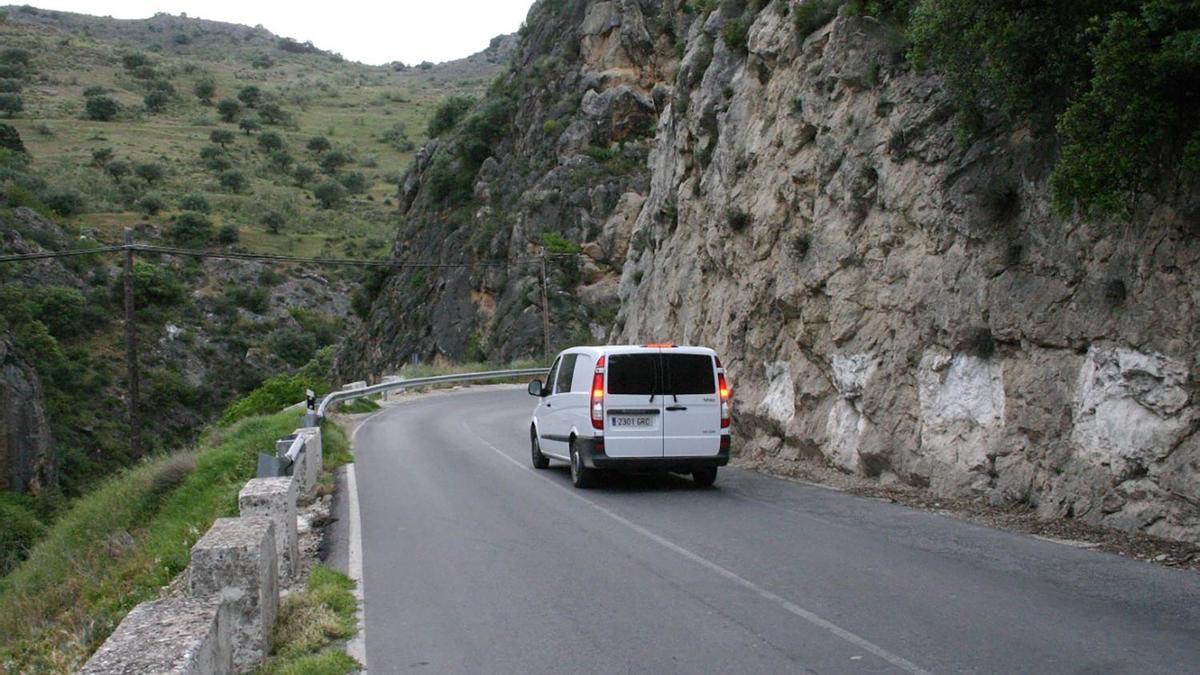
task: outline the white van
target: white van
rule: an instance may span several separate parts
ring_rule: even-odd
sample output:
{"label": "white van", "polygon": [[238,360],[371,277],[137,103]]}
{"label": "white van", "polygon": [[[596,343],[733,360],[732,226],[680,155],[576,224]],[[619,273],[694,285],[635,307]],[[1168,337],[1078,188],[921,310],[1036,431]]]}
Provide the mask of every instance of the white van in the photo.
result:
{"label": "white van", "polygon": [[638,346],[575,347],[561,352],[550,369],[546,383],[534,379],[527,391],[539,399],[530,428],[532,462],[535,469],[547,468],[550,458],[570,462],[573,485],[582,488],[592,485],[598,471],[609,469],[627,471],[666,471],[691,474],[698,485],[709,486],[715,481],[718,467],[729,463],[731,394],[719,357],[709,348],[653,344]]}

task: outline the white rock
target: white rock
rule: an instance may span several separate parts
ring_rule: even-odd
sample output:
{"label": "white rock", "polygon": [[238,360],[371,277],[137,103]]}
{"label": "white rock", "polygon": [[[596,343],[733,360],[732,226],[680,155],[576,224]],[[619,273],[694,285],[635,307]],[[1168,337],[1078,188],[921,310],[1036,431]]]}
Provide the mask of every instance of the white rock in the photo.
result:
{"label": "white rock", "polygon": [[980,473],[989,467],[988,451],[991,443],[998,439],[1004,423],[1005,403],[1002,365],[997,361],[963,354],[953,355],[940,347],[926,352],[921,360],[917,375],[921,426],[920,431],[921,452],[934,467],[930,485],[939,492],[951,492],[979,481]]}
{"label": "white rock", "polygon": [[771,420],[782,425],[786,425],[795,417],[794,385],[789,363],[783,361],[765,364],[766,376],[769,383],[766,394],[759,404],[758,409],[759,414],[764,415]]}

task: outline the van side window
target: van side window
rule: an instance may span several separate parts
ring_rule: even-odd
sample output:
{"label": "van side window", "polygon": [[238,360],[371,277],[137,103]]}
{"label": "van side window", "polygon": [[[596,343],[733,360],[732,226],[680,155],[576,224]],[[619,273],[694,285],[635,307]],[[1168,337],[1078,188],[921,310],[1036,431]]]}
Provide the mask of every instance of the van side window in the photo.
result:
{"label": "van side window", "polygon": [[665,393],[678,395],[701,394],[712,394],[716,392],[713,361],[711,356],[700,354],[663,354],[664,373],[667,385]]}
{"label": "van side window", "polygon": [[595,363],[592,357],[582,353],[577,360],[571,385],[571,392],[589,392],[593,381],[593,377],[595,369]]}
{"label": "van side window", "polygon": [[568,354],[563,356],[556,377],[554,391],[555,394],[565,393],[571,391],[571,381],[574,374],[575,366],[578,356],[577,354]]}

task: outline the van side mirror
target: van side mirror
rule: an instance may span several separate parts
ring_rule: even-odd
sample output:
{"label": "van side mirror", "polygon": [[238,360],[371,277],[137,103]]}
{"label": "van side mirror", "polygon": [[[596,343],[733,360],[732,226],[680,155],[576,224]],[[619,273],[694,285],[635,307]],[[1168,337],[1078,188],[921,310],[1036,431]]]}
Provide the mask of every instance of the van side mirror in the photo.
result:
{"label": "van side mirror", "polygon": [[539,398],[543,396],[543,383],[539,380],[532,380],[528,386],[528,393],[532,396],[539,397]]}

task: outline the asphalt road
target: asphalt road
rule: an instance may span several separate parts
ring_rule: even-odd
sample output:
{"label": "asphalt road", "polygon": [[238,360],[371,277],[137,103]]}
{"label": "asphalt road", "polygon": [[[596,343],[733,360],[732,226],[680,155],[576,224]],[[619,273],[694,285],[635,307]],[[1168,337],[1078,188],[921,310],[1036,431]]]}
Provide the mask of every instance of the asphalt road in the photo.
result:
{"label": "asphalt road", "polygon": [[619,477],[592,491],[574,490],[564,464],[539,472],[530,467],[527,430],[533,401],[520,389],[433,396],[383,411],[361,425],[355,441],[365,599],[367,665],[371,672],[506,673],[643,672],[666,673],[920,673],[1200,673],[1200,576],[969,524],[943,516],[733,469],[722,469],[715,488],[699,489],[684,477]]}

